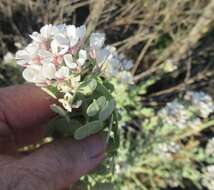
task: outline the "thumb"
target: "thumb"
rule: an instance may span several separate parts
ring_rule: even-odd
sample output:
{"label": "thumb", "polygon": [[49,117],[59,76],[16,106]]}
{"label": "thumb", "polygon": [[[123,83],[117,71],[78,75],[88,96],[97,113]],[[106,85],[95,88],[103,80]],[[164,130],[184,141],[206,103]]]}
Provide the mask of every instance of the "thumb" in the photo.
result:
{"label": "thumb", "polygon": [[103,139],[99,136],[96,135],[81,141],[70,140],[72,139],[61,140],[48,145],[36,151],[30,155],[22,159],[12,168],[15,173],[11,176],[17,176],[17,183],[15,179],[11,180],[20,186],[14,189],[27,190],[38,190],[36,189],[45,190],[57,190],[65,188],[77,181],[78,181],[81,176],[87,173],[98,165],[104,158],[105,144]]}

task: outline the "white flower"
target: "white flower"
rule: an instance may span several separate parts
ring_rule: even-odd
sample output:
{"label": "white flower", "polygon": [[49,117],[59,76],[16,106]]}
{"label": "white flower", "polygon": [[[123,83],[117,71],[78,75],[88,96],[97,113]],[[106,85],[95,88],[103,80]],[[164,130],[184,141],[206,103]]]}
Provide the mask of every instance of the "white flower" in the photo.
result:
{"label": "white flower", "polygon": [[57,43],[58,46],[64,48],[68,49],[70,44],[69,45],[69,41],[65,34],[61,33],[57,34],[56,34],[54,38],[54,39]]}
{"label": "white flower", "polygon": [[57,34],[54,36],[54,40],[57,42],[58,46],[65,48],[69,48],[73,47],[78,44],[79,39],[83,37],[85,30],[84,32],[84,28],[83,26],[79,28],[77,28],[73,25],[68,25],[67,27],[66,25],[65,31]]}
{"label": "white flower", "polygon": [[60,49],[57,44],[57,42],[53,40],[50,45],[50,51],[46,50],[43,49],[39,50],[39,55],[41,58],[41,62],[42,64],[53,63],[56,65],[60,64],[62,60],[63,55],[66,53],[67,49]]}
{"label": "white flower", "polygon": [[15,58],[16,58],[17,64],[22,65],[20,66],[24,66],[30,64],[36,64],[40,63],[40,59],[38,55],[38,46],[35,44],[32,43],[30,44],[23,50],[21,50],[17,51]]}
{"label": "white flower", "polygon": [[83,26],[77,27],[77,33],[80,40],[83,39],[86,33],[86,29],[85,25],[81,25]]}
{"label": "white flower", "polygon": [[122,67],[126,70],[130,70],[133,66],[133,61],[131,60],[125,60],[125,58],[122,62]]}
{"label": "white flower", "polygon": [[78,33],[77,32],[77,28],[73,25],[68,25],[66,28],[66,33],[68,37],[70,44],[71,47],[75,46],[77,43],[79,39]]}
{"label": "white flower", "polygon": [[74,60],[72,55],[70,54],[66,54],[65,56],[64,54],[64,59],[65,63],[68,68],[73,69],[77,68],[77,65]]}
{"label": "white flower", "polygon": [[106,75],[108,77],[116,76],[119,72],[121,67],[120,61],[118,59],[114,58],[110,59],[108,62],[104,63],[106,64],[105,66],[104,75]]}
{"label": "white flower", "polygon": [[63,80],[67,78],[68,78],[69,74],[69,68],[65,66],[62,66],[57,72],[56,70],[55,77],[58,79]]}
{"label": "white flower", "polygon": [[60,24],[58,25],[54,25],[52,31],[53,29],[53,35],[55,35],[59,33],[65,33],[66,25],[64,24]]}
{"label": "white flower", "polygon": [[84,65],[84,64],[87,59],[87,51],[82,49],[79,51],[79,57],[77,61],[77,62],[80,66]]}
{"label": "white flower", "polygon": [[44,77],[50,80],[55,78],[56,69],[54,64],[50,63],[48,64],[44,64],[42,67],[42,72],[43,76],[46,76]]}
{"label": "white flower", "polygon": [[212,138],[208,141],[208,142],[206,146],[206,149],[205,150],[207,155],[214,156],[214,137]]}
{"label": "white flower", "polygon": [[116,77],[119,79],[120,83],[121,82],[125,84],[129,84],[133,83],[133,75],[129,72],[125,71],[121,71],[121,73],[120,71]]}
{"label": "white flower", "polygon": [[113,56],[110,52],[110,51],[104,48],[100,49],[97,49],[95,53],[96,55],[96,60],[99,66],[100,65],[101,65],[106,62],[110,62]]}
{"label": "white flower", "polygon": [[29,36],[35,41],[41,43],[41,42],[49,40],[52,36],[53,34],[54,36],[54,28],[52,24],[47,25],[43,26],[40,30],[40,33],[36,32],[34,32]]}
{"label": "white flower", "polygon": [[[105,33],[92,33],[88,43],[83,44],[86,31],[86,29],[84,25],[77,27],[73,25],[67,25],[63,24],[59,25],[53,25],[49,24],[42,27],[39,32],[35,32],[30,35],[33,41],[23,50],[17,51],[16,58],[18,64],[26,68],[22,74],[27,81],[42,84],[44,83],[50,85],[57,80],[62,80],[57,82],[57,87],[60,89],[59,85],[64,84],[73,86],[71,83],[72,75],[77,70],[80,76],[82,70],[81,67],[91,61],[96,61],[96,66],[90,71],[100,71],[102,76],[109,78],[114,77],[125,83],[130,83],[132,79],[131,73],[122,71],[129,70],[133,64],[131,60],[125,60],[125,57],[121,58],[117,53],[116,48],[112,46],[103,47],[105,39]],[[66,79],[66,83],[62,82]],[[78,87],[78,84],[74,85]],[[68,89],[66,87],[62,89]]]}
{"label": "white flower", "polygon": [[214,103],[212,97],[207,94],[203,92],[188,92],[185,97],[185,99],[190,100],[197,109],[199,112],[201,117],[206,118],[210,115],[209,114],[213,113],[214,111]]}
{"label": "white flower", "polygon": [[214,165],[211,165],[207,166],[204,170],[202,182],[203,186],[207,187],[208,189],[209,190],[214,190]]}
{"label": "white flower", "polygon": [[166,143],[162,143],[158,144],[155,148],[154,146],[154,153],[158,154],[161,158],[165,159],[166,158],[171,159],[173,154],[176,154],[181,148],[181,146],[180,145],[175,143],[176,142],[170,142]]}
{"label": "white flower", "polygon": [[87,60],[87,52],[86,50],[82,50],[82,48],[79,52],[79,56],[77,60],[76,59],[76,62],[71,54],[68,54],[64,55],[64,59],[66,66],[70,68],[71,69],[75,69],[79,66],[83,66],[84,65],[86,60]]}
{"label": "white flower", "polygon": [[42,73],[42,66],[40,65],[31,65],[27,67],[23,72],[23,76],[26,81],[36,83],[42,83],[46,82],[46,80]]}
{"label": "white flower", "polygon": [[93,48],[100,48],[104,45],[105,39],[105,34],[103,33],[92,33],[90,39],[90,47]]}
{"label": "white flower", "polygon": [[116,56],[118,56],[117,53],[116,47],[109,45],[108,44],[105,48],[109,51]]}
{"label": "white flower", "polygon": [[62,103],[63,107],[69,112],[73,111],[72,110],[72,106],[73,96],[68,92],[66,92],[63,98],[64,99],[59,99],[59,102]]}
{"label": "white flower", "polygon": [[75,93],[76,89],[79,87],[80,83],[80,79],[81,79],[80,75],[74,76],[70,75],[72,76],[69,76],[69,80],[64,83],[63,82],[58,84],[58,88],[61,92],[66,93],[68,92]]}
{"label": "white flower", "polygon": [[167,103],[167,104],[164,108],[159,111],[159,115],[162,119],[165,124],[177,126],[178,128],[182,129],[187,127],[187,123],[189,119],[188,110],[186,110],[185,106],[177,100],[175,99],[174,101]]}

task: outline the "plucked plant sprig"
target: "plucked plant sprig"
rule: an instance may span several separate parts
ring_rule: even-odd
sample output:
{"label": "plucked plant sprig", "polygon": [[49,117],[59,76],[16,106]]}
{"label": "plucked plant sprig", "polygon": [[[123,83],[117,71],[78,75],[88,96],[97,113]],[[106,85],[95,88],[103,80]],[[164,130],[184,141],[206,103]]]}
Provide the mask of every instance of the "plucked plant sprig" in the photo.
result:
{"label": "plucked plant sprig", "polygon": [[114,86],[111,81],[114,79],[127,84],[132,82],[132,76],[129,71],[132,66],[132,61],[126,60],[118,55],[115,48],[110,46],[104,46],[105,34],[101,33],[92,33],[90,37],[86,39],[86,30],[85,26],[77,27],[73,25],[50,25],[52,24],[41,27],[40,32],[34,32],[30,35],[32,42],[25,48],[16,52],[16,58],[17,64],[23,66],[23,77],[27,82],[34,83],[58,101],[54,104],[50,108],[59,115],[54,120],[49,123],[49,135],[55,138],[63,136],[71,136],[77,140],[83,139],[90,135],[95,134],[101,131],[105,133],[107,143],[112,143],[115,150],[118,146],[118,113],[115,98],[111,95],[114,91]]}

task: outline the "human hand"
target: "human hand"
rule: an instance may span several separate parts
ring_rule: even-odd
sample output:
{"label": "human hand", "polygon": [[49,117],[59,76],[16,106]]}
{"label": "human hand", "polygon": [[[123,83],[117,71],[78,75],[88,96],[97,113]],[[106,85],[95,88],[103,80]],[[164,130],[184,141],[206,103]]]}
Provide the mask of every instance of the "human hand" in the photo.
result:
{"label": "human hand", "polygon": [[4,190],[58,190],[65,188],[77,181],[79,177],[85,174],[97,166],[104,159],[105,144],[101,137],[95,135],[84,140],[80,141],[76,141],[70,138],[56,141],[54,143],[48,144],[42,147],[28,155],[20,155],[15,151],[20,147],[37,142],[44,134],[45,129],[41,126],[49,121],[54,115],[54,114],[49,107],[53,100],[38,88],[31,85],[21,85],[19,86],[9,87],[0,89],[0,179],[1,189]]}

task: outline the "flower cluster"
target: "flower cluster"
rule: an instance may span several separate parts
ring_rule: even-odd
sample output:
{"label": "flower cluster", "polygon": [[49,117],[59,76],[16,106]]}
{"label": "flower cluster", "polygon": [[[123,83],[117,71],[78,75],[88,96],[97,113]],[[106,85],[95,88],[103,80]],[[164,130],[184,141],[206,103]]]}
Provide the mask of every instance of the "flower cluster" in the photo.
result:
{"label": "flower cluster", "polygon": [[212,97],[205,93],[200,91],[201,92],[188,92],[185,97],[185,99],[190,100],[197,110],[199,114],[202,118],[207,118],[209,115],[210,114],[214,112],[214,102],[212,98]]}
{"label": "flower cluster", "polygon": [[214,137],[210,139],[207,144],[206,147],[205,152],[206,150],[206,154],[214,157]]}
{"label": "flower cluster", "polygon": [[94,65],[90,70],[100,70],[104,76],[111,78],[113,76],[118,77],[122,80],[130,81],[131,75],[125,70],[129,70],[132,66],[132,61],[124,61],[117,56],[115,47],[103,47],[105,39],[105,34],[101,33],[92,33],[90,37],[89,42],[85,42],[85,36],[86,30],[85,26],[76,27],[73,25],[62,25],[46,25],[40,29],[40,33],[34,31],[30,36],[33,41],[23,50],[18,51],[16,54],[17,63],[25,68],[23,72],[23,76],[26,81],[35,83],[41,86],[49,85],[55,81],[59,82],[67,80],[72,74],[82,74],[90,65]]}
{"label": "flower cluster", "polygon": [[205,168],[203,177],[202,182],[203,186],[204,186],[209,190],[214,190],[214,165],[210,165]]}
{"label": "flower cluster", "polygon": [[[58,129],[54,129],[52,134],[61,133],[64,135],[70,135],[79,140],[96,133],[103,129],[108,132],[108,139],[112,138],[117,139],[117,111],[115,101],[112,95],[114,90],[114,86],[112,82],[114,78],[119,82],[128,84],[132,82],[132,76],[129,71],[133,65],[132,60],[126,60],[124,55],[118,54],[115,48],[111,46],[104,46],[105,38],[105,33],[93,33],[87,38],[85,25],[78,27],[71,25],[50,25],[52,24],[41,27],[40,32],[34,32],[30,35],[32,42],[25,48],[16,52],[16,58],[17,64],[24,67],[23,74],[24,79],[28,82],[34,83],[39,86],[50,95],[58,100],[58,104],[51,105],[51,109],[58,114],[59,118],[58,125]],[[68,123],[75,126],[68,128]]]}
{"label": "flower cluster", "polygon": [[118,55],[115,48],[111,46],[104,46],[105,38],[105,33],[92,33],[88,41],[85,39],[86,29],[84,25],[79,27],[72,25],[66,25],[64,24],[55,26],[50,24],[42,27],[39,32],[34,32],[29,36],[32,38],[32,42],[25,49],[21,50],[16,53],[16,60],[18,64],[24,67],[23,76],[26,81],[34,83],[39,86],[46,87],[55,86],[59,92],[65,94],[59,100],[67,111],[71,112],[73,108],[77,108],[81,105],[81,101],[74,103],[73,99],[80,84],[87,75],[91,75],[98,76],[109,79],[116,78],[120,81],[127,84],[132,82],[132,76],[129,71],[133,65],[132,60],[126,60],[124,55]]}
{"label": "flower cluster", "polygon": [[195,118],[193,119],[191,114],[185,106],[177,100],[174,100],[174,101],[167,103],[167,105],[162,109],[158,113],[161,118],[165,124],[175,126],[181,129],[183,129],[189,126],[194,128],[196,126],[200,124],[201,124],[201,120],[199,118]]}
{"label": "flower cluster", "polygon": [[168,143],[161,143],[156,146],[154,150],[156,154],[160,156],[163,159],[167,159],[165,158],[171,159],[173,154],[176,154],[181,148],[181,146],[180,145],[175,143],[176,142],[170,142]]}
{"label": "flower cluster", "polygon": [[181,129],[183,129],[187,127],[191,127],[193,128],[201,124],[202,124],[202,119],[208,118],[209,115],[214,112],[214,103],[211,97],[203,92],[188,92],[182,101],[180,101],[176,99],[171,102],[167,103],[165,107],[160,110],[158,114],[165,124],[170,125],[176,126]]}

